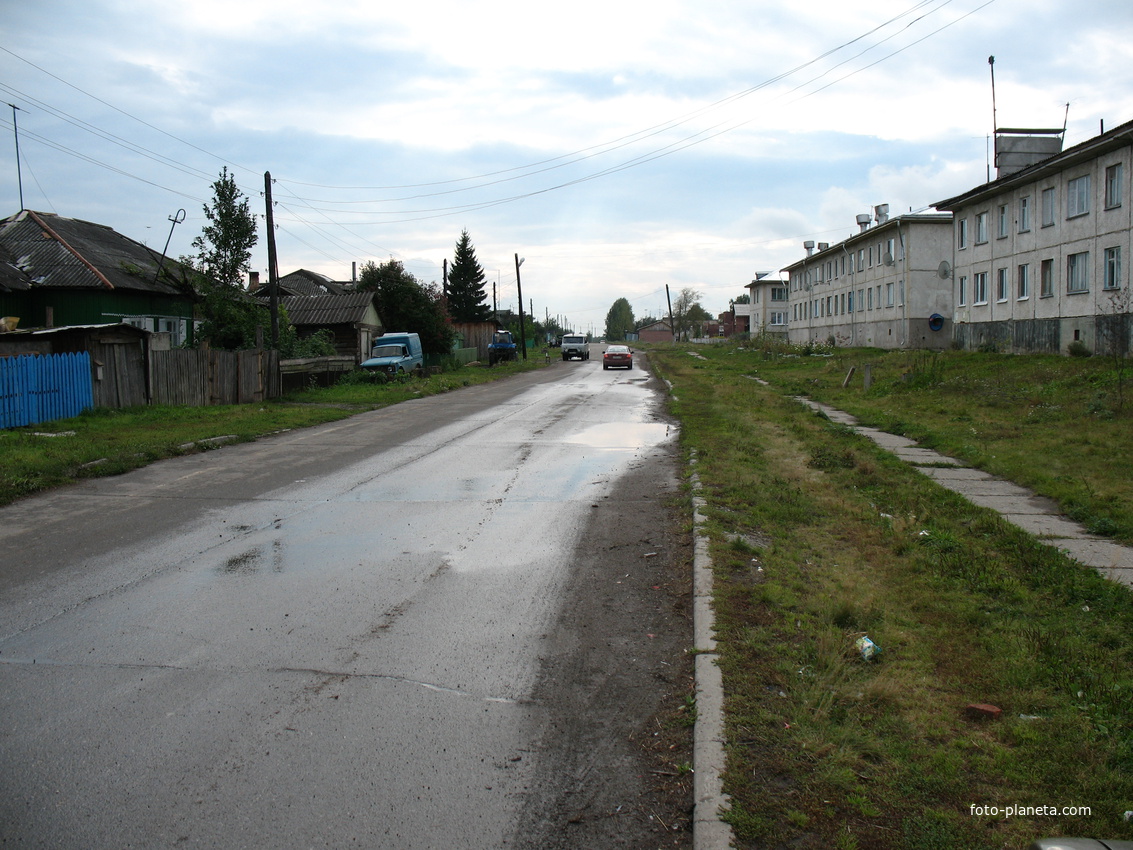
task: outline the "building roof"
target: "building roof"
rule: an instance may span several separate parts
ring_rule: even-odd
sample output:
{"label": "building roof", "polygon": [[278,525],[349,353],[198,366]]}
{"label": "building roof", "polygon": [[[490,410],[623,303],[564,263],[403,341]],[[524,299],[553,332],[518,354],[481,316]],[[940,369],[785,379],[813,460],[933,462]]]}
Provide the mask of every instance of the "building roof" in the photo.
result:
{"label": "building roof", "polygon": [[[25,210],[0,221],[0,281],[7,283],[15,279],[8,265],[22,274],[32,287],[141,291],[167,295],[184,295],[186,291],[165,279],[156,280],[162,255],[146,246],[120,234],[107,226],[61,216]],[[166,260],[166,269],[179,268],[177,261]]]}
{"label": "building roof", "polygon": [[305,295],[309,296],[328,295],[342,295],[348,290],[345,284],[337,282],[322,274],[304,269],[300,269],[280,277],[279,282],[282,292],[287,295]]}
{"label": "building roof", "polygon": [[881,238],[888,238],[880,234],[891,233],[900,238],[900,229],[902,225],[922,224],[935,225],[951,224],[952,216],[950,212],[943,213],[935,212],[920,212],[890,217],[859,232],[852,234],[840,242],[834,243],[819,243],[818,250],[784,267],[781,271],[790,272],[796,269],[816,264],[827,259],[830,254],[839,255],[843,252],[857,250],[857,243],[867,245]]}
{"label": "building roof", "polygon": [[1133,122],[1128,122],[1109,131],[1018,171],[976,187],[954,197],[937,202],[933,205],[938,209],[954,210],[964,205],[1014,188],[1096,157],[1113,150],[1133,144]]}
{"label": "building roof", "polygon": [[285,296],[281,301],[292,324],[325,326],[366,322],[368,318],[375,318],[377,313],[372,313],[373,292],[355,292],[354,293],[313,296]]}

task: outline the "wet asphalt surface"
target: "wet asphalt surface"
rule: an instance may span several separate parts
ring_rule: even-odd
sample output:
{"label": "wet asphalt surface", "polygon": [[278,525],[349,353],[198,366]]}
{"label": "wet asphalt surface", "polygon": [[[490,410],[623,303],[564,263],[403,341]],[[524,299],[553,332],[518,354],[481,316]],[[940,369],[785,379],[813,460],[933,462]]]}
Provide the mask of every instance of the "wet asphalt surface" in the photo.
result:
{"label": "wet asphalt surface", "polygon": [[590,557],[586,536],[596,508],[645,463],[671,462],[676,432],[661,416],[659,387],[642,370],[605,372],[594,358],[361,415],[340,422],[156,464],[126,475],[83,483],[0,509],[0,844],[51,847],[503,847],[532,826],[531,795],[556,770],[538,756],[549,710],[547,658],[565,659],[561,628],[564,606],[585,597],[575,566]]}

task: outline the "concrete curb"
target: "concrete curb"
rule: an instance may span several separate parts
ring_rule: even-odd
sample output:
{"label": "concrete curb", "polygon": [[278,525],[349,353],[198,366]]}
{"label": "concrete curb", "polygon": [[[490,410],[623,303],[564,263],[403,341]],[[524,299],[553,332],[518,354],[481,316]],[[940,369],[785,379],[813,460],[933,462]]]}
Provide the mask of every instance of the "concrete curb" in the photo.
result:
{"label": "concrete curb", "polygon": [[706,521],[702,511],[706,503],[699,495],[701,485],[695,472],[691,475],[694,535],[693,572],[693,604],[696,700],[697,717],[694,732],[693,757],[694,777],[693,850],[725,850],[732,845],[733,835],[730,825],[720,819],[720,813],[728,808],[730,803],[722,788],[722,778],[725,767],[724,728],[724,693],[714,634],[714,613],[712,605],[713,575],[707,536],[700,531]]}

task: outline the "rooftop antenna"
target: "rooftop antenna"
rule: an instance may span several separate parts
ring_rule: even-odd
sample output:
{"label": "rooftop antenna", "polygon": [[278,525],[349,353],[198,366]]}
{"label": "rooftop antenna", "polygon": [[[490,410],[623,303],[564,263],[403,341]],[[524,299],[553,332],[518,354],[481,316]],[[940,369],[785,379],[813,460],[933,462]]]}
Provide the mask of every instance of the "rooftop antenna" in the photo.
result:
{"label": "rooftop antenna", "polygon": [[22,174],[20,158],[16,113],[21,109],[14,104],[8,103],[13,112],[13,128],[15,140],[15,147],[17,166],[20,205],[20,211],[24,211],[24,201],[22,187]]}
{"label": "rooftop antenna", "polygon": [[[998,131],[997,120],[997,114],[995,90],[995,85],[994,68],[995,58],[992,54],[988,59],[989,68],[990,68],[993,115],[993,129],[992,138],[994,140]],[[990,158],[987,159],[987,182],[991,181],[990,171],[991,165]]]}
{"label": "rooftop antenna", "polygon": [[180,208],[175,215],[167,217],[171,223],[171,227],[167,241],[163,250],[160,262],[152,282],[156,283],[165,265],[168,249],[173,233],[175,227],[186,219],[186,211]]}

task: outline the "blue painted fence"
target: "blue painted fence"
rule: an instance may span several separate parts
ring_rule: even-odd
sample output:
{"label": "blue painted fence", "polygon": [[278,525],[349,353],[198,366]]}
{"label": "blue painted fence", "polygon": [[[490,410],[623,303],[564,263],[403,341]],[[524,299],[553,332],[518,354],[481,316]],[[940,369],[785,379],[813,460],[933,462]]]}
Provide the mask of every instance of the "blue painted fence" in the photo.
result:
{"label": "blue painted fence", "polygon": [[93,406],[93,392],[89,352],[0,358],[0,428],[10,428],[74,416]]}

